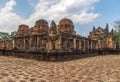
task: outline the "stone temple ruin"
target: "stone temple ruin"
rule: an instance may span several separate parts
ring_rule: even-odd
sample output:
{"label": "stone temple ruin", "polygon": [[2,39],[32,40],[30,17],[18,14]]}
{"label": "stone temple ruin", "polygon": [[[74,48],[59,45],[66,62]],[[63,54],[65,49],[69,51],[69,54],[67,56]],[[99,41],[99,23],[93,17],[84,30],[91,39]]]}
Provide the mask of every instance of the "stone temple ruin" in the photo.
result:
{"label": "stone temple ruin", "polygon": [[93,27],[93,30],[90,32],[88,37],[84,37],[76,34],[75,30],[73,29],[75,28],[73,23],[72,20],[71,20],[67,18],[62,18],[64,19],[61,19],[57,26],[53,20],[50,25],[49,27],[47,20],[41,19],[36,21],[34,26],[30,28],[29,27],[29,26],[24,24],[20,25],[19,26],[15,36],[10,40],[6,40],[0,41],[0,54],[20,57],[25,58],[31,58],[39,60],[66,60],[84,57],[94,56],[96,55],[103,54],[120,53],[120,50],[116,49],[115,48],[114,46],[115,44],[113,40],[113,30],[109,31],[108,24],[106,24],[105,28],[98,27],[98,28]]}
{"label": "stone temple ruin", "polygon": [[107,23],[105,28],[106,29],[104,29],[100,27],[99,27],[95,29],[95,28],[94,26],[92,32],[90,32],[88,38],[92,39],[93,40],[97,41],[96,47],[97,49],[101,49],[102,48],[103,49],[112,48],[110,49],[114,48],[113,34],[113,28],[110,33],[109,31],[108,24]]}
{"label": "stone temple ruin", "polygon": [[53,51],[62,52],[71,52],[77,50],[85,51],[86,50],[95,50],[110,49],[114,49],[113,33],[113,29],[110,33],[109,30],[108,25],[107,23],[105,28],[106,29],[104,29],[100,27],[96,28],[94,26],[92,32],[90,32],[88,38],[87,37],[83,37],[79,35],[77,35],[74,29],[75,28],[73,23],[72,20],[71,20],[67,18],[62,18],[57,26],[53,20],[51,23],[49,28],[49,26],[47,21],[43,19],[37,20],[32,28],[28,28],[30,27],[26,25],[19,25],[16,35],[13,40],[13,48],[17,50],[33,51],[48,52],[55,52]]}

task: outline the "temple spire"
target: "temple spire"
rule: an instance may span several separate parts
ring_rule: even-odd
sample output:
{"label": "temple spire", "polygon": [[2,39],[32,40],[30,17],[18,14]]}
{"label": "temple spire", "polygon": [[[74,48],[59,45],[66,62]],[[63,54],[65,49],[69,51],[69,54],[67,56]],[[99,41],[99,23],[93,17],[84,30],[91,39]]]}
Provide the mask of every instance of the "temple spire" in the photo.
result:
{"label": "temple spire", "polygon": [[105,31],[108,32],[109,32],[109,30],[108,23],[106,23]]}
{"label": "temple spire", "polygon": [[93,31],[95,31],[95,26],[93,26]]}
{"label": "temple spire", "polygon": [[56,25],[53,19],[50,25],[50,29],[56,29]]}
{"label": "temple spire", "polygon": [[48,31],[52,34],[56,34],[57,32],[57,26],[55,22],[53,21],[55,20],[53,20],[50,25],[50,30]]}

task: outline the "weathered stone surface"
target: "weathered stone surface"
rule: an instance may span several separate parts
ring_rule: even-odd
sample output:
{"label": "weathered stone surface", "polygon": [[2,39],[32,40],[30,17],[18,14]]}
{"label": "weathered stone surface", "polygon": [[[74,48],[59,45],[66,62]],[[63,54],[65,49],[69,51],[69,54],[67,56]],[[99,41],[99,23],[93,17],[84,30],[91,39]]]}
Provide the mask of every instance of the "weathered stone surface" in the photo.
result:
{"label": "weathered stone surface", "polygon": [[74,27],[73,23],[70,19],[66,18],[64,18],[60,20],[59,25],[59,32],[64,33],[73,34],[74,32]]}
{"label": "weathered stone surface", "polygon": [[[85,50],[102,49],[106,49],[110,48],[112,49],[114,48],[113,35],[113,31],[109,32],[108,24],[107,23],[105,28],[106,29],[104,29],[100,27],[97,28],[93,27],[93,29],[90,33],[88,38],[77,35],[76,34],[74,30],[74,26],[72,20],[71,20],[67,18],[64,18],[60,20],[59,25],[55,25],[57,24],[53,21],[51,23],[49,29],[48,22],[46,20],[42,19],[36,21],[34,26],[33,27],[29,29],[30,28],[26,25],[20,25],[17,32],[16,36],[22,37],[21,38],[16,38],[15,41],[15,45],[22,49],[44,49],[48,51],[52,50],[56,50],[69,51],[74,49],[81,50]],[[24,37],[24,36],[28,35],[28,37]],[[32,36],[32,35],[36,35],[37,36]]]}
{"label": "weathered stone surface", "polygon": [[19,25],[18,30],[16,34],[16,37],[22,37],[28,35],[29,27],[30,26],[26,25],[22,24],[23,25]]}
{"label": "weathered stone surface", "polygon": [[53,20],[50,25],[49,33],[52,34],[57,34],[57,26],[55,22]]}
{"label": "weathered stone surface", "polygon": [[48,26],[48,22],[46,20],[42,19],[41,20],[37,20],[34,27],[32,27],[29,31],[30,34],[34,35],[44,33],[48,33],[49,27]]}
{"label": "weathered stone surface", "polygon": [[106,29],[104,29],[100,27],[99,27],[95,29],[95,28],[94,26],[92,32],[89,33],[89,38],[93,40],[96,40],[97,42],[96,47],[97,49],[110,48],[114,48],[113,34],[112,30],[110,33],[109,30],[108,25],[107,23],[105,28]]}

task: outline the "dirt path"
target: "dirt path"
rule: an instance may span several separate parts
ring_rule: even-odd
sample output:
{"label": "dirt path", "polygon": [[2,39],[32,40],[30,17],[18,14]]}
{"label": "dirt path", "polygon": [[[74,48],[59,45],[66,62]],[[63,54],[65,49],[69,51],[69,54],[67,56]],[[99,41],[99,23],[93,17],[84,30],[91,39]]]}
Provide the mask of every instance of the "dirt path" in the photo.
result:
{"label": "dirt path", "polygon": [[27,59],[23,59],[10,57],[6,57],[0,56],[0,82],[120,82],[120,55],[108,55],[106,56],[99,56],[87,58],[85,58],[77,60],[70,61],[64,62],[46,62],[38,61]]}

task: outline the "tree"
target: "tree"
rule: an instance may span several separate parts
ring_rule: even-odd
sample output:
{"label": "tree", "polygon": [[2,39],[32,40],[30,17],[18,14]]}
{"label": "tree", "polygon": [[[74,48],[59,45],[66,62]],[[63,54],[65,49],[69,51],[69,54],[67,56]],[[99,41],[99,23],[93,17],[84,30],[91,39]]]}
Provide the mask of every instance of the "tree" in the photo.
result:
{"label": "tree", "polygon": [[5,32],[0,32],[0,42],[2,40],[6,40],[6,39],[10,40],[16,35],[16,31],[12,32],[10,34]]}
{"label": "tree", "polygon": [[118,36],[118,44],[120,49],[120,19],[115,21],[114,22],[114,28],[117,30],[115,31],[119,33],[116,34],[118,34],[117,38]]}
{"label": "tree", "polygon": [[10,35],[9,33],[9,39],[13,39],[11,38],[15,37],[16,33],[16,31],[13,32],[12,31]]}
{"label": "tree", "polygon": [[115,44],[119,45],[117,44],[119,44],[119,32],[117,30],[113,30],[113,37]]}
{"label": "tree", "polygon": [[9,33],[1,32],[0,33],[0,40],[4,40],[9,38],[8,37]]}

